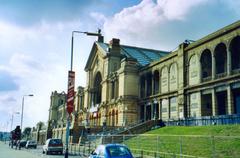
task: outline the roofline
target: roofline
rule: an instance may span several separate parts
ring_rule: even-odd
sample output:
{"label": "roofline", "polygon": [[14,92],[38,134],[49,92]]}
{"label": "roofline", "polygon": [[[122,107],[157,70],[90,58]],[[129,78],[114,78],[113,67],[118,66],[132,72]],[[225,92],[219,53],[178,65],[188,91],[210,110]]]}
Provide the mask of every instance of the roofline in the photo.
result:
{"label": "roofline", "polygon": [[153,51],[157,52],[161,52],[166,54],[170,53],[170,51],[166,51],[153,49],[146,48],[134,46],[124,45],[119,45],[121,46],[133,48],[141,49]]}
{"label": "roofline", "polygon": [[200,39],[195,42],[192,43],[185,48],[185,51],[187,51],[199,46],[207,42],[217,38],[230,32],[236,29],[240,28],[240,20],[237,21],[220,29]]}
{"label": "roofline", "polygon": [[[120,48],[121,46],[125,47],[134,48],[147,50],[151,51],[160,52],[167,54],[171,52],[172,51],[166,51],[153,49],[140,47],[135,46],[131,46],[122,44],[120,44]],[[95,42],[98,43],[103,43],[109,45],[108,43],[100,42]]]}

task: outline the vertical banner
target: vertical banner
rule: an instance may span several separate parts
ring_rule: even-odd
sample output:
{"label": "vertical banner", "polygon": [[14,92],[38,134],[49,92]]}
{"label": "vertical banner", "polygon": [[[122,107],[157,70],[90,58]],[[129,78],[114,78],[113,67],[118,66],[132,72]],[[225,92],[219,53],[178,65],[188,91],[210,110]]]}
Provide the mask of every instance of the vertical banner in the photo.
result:
{"label": "vertical banner", "polygon": [[68,86],[67,101],[67,111],[70,115],[73,111],[74,107],[74,94],[75,78],[75,72],[73,71],[69,71],[68,74]]}

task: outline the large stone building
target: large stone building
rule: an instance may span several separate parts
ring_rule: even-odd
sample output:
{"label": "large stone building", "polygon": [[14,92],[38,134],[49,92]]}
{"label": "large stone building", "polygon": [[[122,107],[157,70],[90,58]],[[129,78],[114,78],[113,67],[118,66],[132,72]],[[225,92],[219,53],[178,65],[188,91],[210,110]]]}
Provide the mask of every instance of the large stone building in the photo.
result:
{"label": "large stone building", "polygon": [[[85,125],[91,128],[105,125],[108,127],[124,126],[141,121],[145,121],[153,119],[172,120],[177,120],[192,117],[196,117],[226,115],[240,114],[240,20],[196,41],[186,41],[180,44],[177,50],[170,52],[121,45],[119,39],[113,39],[108,43],[104,43],[102,37],[94,43],[85,68],[87,75],[87,82],[86,87],[78,87],[75,97],[75,111],[73,115],[72,129]],[[55,116],[60,123],[63,116]],[[55,115],[50,109],[50,115]],[[51,103],[51,110],[54,107]]]}

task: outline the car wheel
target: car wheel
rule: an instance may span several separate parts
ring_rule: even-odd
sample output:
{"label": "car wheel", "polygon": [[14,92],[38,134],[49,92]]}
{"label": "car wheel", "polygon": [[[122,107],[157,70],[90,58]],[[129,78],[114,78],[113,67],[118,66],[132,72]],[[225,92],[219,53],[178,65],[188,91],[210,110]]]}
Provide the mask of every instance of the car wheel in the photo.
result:
{"label": "car wheel", "polygon": [[61,155],[64,153],[61,151],[60,154]]}
{"label": "car wheel", "polygon": [[46,155],[49,155],[49,151],[46,151]]}
{"label": "car wheel", "polygon": [[44,154],[45,153],[43,149],[42,153]]}

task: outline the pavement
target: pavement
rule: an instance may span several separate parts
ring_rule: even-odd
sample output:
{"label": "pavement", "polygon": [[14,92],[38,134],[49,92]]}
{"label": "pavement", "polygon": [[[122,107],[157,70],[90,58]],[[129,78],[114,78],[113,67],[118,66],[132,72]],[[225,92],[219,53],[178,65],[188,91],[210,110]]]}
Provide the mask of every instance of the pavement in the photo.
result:
{"label": "pavement", "polygon": [[[64,155],[50,155],[42,154],[42,146],[38,146],[37,149],[27,149],[23,148],[20,150],[13,148],[13,149],[9,147],[8,142],[5,143],[5,142],[0,141],[0,158],[64,158]],[[83,158],[80,156],[74,155],[70,155],[67,157],[72,158]]]}

